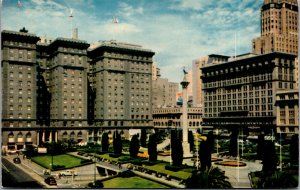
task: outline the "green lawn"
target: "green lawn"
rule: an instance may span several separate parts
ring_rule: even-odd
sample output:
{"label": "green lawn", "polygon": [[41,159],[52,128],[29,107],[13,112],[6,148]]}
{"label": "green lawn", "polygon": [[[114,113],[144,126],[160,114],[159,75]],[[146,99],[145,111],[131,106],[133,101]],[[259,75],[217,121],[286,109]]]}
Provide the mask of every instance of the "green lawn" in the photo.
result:
{"label": "green lawn", "polygon": [[144,188],[150,189],[155,188],[170,188],[166,186],[140,177],[136,176],[132,177],[126,178],[117,177],[109,180],[103,181],[104,188],[128,188],[132,189],[139,188],[139,189]]}
{"label": "green lawn", "polygon": [[[57,155],[53,156],[53,165],[64,165],[66,169],[67,168],[70,168],[77,167],[81,165],[81,160],[83,160],[83,159],[73,156],[67,154],[63,154],[61,155]],[[40,155],[38,156],[32,157],[32,161],[33,161],[42,166],[46,168],[51,169],[52,157],[51,155]]]}
{"label": "green lawn", "polygon": [[158,163],[160,164],[156,164],[151,166],[143,165],[144,168],[156,171],[160,173],[166,174],[171,176],[178,177],[182,179],[186,179],[190,177],[191,175],[192,169],[186,168],[176,172],[164,169],[166,168],[164,167],[170,163]]}

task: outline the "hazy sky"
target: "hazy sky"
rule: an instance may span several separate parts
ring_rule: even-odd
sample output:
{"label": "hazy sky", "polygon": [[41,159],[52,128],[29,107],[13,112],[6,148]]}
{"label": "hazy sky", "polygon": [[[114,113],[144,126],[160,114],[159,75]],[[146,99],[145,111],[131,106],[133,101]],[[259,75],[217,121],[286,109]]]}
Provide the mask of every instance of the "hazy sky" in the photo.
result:
{"label": "hazy sky", "polygon": [[[251,40],[260,35],[260,10],[263,0],[121,0],[20,0],[21,4],[20,9],[18,6],[18,0],[2,0],[1,30],[18,30],[24,26],[32,33],[42,36],[46,36],[54,38],[59,37],[70,37],[72,25],[78,27],[80,39],[85,40],[90,43],[100,40],[109,40],[114,39],[119,41],[138,44],[155,52],[154,59],[161,70],[162,77],[168,79],[173,82],[179,82],[182,78],[182,67],[185,66],[187,70],[191,69],[192,61],[202,56],[210,54],[222,54],[231,56],[235,54],[235,32],[236,36],[237,54],[247,53],[251,51]],[[112,21],[114,17],[118,19],[118,24],[113,24]],[[71,10],[73,10],[73,22],[69,17]]]}

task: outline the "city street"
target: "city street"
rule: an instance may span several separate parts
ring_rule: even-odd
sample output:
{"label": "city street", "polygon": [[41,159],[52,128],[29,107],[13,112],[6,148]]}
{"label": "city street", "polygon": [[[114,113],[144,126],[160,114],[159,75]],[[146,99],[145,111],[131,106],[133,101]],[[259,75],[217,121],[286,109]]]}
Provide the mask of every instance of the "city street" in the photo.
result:
{"label": "city street", "polygon": [[25,188],[29,187],[40,188],[43,186],[35,180],[33,177],[29,175],[25,172],[17,167],[16,166],[5,159],[2,158],[2,186],[6,188]]}

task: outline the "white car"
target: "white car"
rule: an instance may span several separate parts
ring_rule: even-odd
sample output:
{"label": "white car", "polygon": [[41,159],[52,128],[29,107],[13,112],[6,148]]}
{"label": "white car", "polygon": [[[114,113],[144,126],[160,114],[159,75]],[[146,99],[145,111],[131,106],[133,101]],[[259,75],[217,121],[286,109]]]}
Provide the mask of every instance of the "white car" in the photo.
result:
{"label": "white car", "polygon": [[78,175],[76,171],[72,170],[65,170],[67,171],[63,171],[59,173],[59,175],[64,176],[73,176],[71,175],[77,176]]}

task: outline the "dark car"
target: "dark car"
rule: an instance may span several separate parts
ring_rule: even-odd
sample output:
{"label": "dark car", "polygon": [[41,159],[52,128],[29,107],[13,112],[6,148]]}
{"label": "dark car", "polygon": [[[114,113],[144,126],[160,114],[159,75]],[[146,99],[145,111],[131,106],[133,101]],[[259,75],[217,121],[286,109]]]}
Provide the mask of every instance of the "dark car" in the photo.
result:
{"label": "dark car", "polygon": [[53,176],[49,176],[51,177],[47,177],[45,180],[45,184],[46,183],[49,185],[57,185],[57,183],[54,177]]}
{"label": "dark car", "polygon": [[13,162],[16,164],[20,164],[21,163],[21,159],[18,157],[17,157],[13,159]]}

